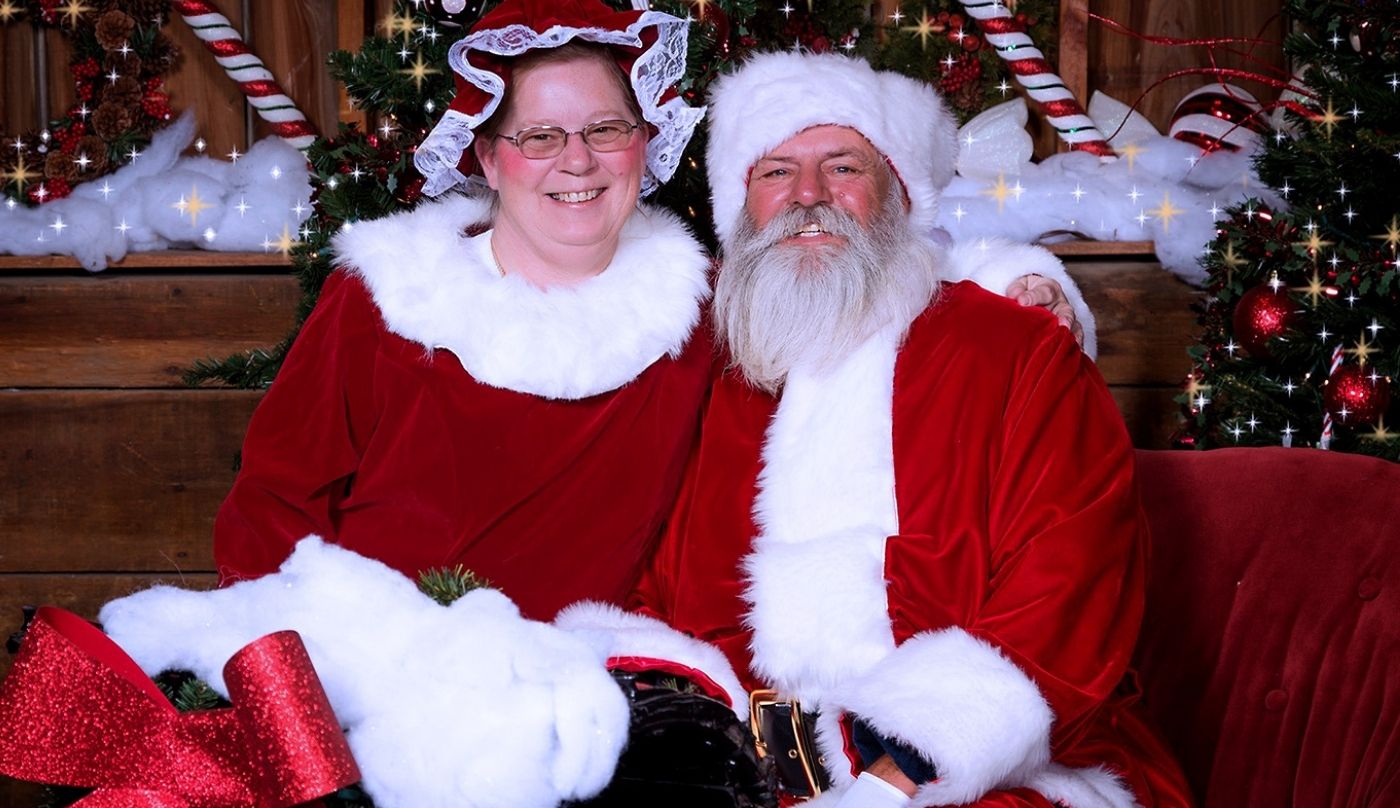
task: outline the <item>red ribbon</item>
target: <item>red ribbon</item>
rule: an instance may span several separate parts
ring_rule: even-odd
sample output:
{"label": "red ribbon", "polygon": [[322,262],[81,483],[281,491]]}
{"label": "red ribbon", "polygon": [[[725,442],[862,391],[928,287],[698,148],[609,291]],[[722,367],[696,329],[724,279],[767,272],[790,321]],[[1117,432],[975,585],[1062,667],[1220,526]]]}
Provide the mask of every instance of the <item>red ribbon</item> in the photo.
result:
{"label": "red ribbon", "polygon": [[85,808],[222,808],[229,805],[280,808],[316,799],[359,781],[360,773],[298,634],[289,630],[268,635],[241,649],[224,667],[232,708],[180,714],[127,654],[95,627],[66,610],[46,606],[37,612],[0,694],[0,772],[18,779],[97,790],[75,805]]}

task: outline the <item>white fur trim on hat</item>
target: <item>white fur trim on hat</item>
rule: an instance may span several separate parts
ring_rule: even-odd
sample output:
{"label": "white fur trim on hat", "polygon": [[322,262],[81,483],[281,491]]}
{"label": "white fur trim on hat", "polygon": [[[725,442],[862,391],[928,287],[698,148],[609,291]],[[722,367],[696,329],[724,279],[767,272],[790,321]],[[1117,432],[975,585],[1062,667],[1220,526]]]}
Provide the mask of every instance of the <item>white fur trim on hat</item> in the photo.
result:
{"label": "white fur trim on hat", "polygon": [[933,229],[940,193],[952,178],[958,152],[956,121],[931,85],[893,72],[877,71],[862,59],[835,54],[779,52],[756,55],[733,73],[722,77],[710,89],[710,122],[707,168],[713,203],[715,228],[723,245],[729,243],[745,203],[748,173],[756,161],[791,137],[816,125],[842,125],[857,130],[891,162],[910,200],[910,221],[916,233]]}

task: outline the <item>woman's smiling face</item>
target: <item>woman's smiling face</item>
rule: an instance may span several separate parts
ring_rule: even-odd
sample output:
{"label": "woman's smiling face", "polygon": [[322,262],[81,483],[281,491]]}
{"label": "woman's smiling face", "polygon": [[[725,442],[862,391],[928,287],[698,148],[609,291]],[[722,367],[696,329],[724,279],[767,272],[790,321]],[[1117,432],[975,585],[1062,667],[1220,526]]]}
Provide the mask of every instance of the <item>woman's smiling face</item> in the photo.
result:
{"label": "woman's smiling face", "polygon": [[[515,145],[498,137],[491,143],[481,143],[477,153],[485,178],[499,196],[499,209],[495,224],[498,232],[530,241],[529,250],[539,256],[557,255],[560,247],[616,247],[618,235],[637,203],[645,167],[647,129],[633,111],[635,105],[624,94],[617,66],[601,57],[540,63],[513,76],[507,113],[497,131],[501,135],[513,136],[521,130],[536,126],[556,126],[570,133],[562,153],[547,159],[526,159]],[[627,146],[619,151],[597,152],[589,148],[578,133],[585,126],[607,119],[643,124],[633,133]]]}

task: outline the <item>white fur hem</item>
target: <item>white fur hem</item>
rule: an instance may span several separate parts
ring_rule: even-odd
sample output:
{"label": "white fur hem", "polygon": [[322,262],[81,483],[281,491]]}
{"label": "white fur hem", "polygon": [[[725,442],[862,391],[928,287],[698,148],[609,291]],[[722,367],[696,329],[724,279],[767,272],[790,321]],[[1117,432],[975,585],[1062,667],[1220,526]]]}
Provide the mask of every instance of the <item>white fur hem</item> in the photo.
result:
{"label": "white fur hem", "polygon": [[748,717],[748,696],[724,654],[715,646],[682,633],[653,618],[594,601],[581,601],[566,608],[555,617],[554,626],[587,639],[611,660],[634,657],[674,663],[704,675],[727,696],[737,716],[745,721]]}
{"label": "white fur hem", "polygon": [[1061,261],[1050,252],[1038,246],[1014,243],[1000,239],[981,239],[974,241],[957,243],[947,249],[947,279],[952,280],[970,280],[988,291],[1004,296],[1011,283],[1024,275],[1035,274],[1050,278],[1060,284],[1084,332],[1083,350],[1092,360],[1097,358],[1096,324],[1095,319],[1076,283],[1069,275]]}
{"label": "white fur hem", "polygon": [[920,786],[914,805],[960,804],[974,801],[993,788],[1023,784],[1050,761],[1049,735],[1054,715],[1034,682],[992,645],[957,628],[914,635],[864,676],[835,690],[822,708],[849,712],[863,719],[881,734],[908,743],[935,765],[940,779]]}
{"label": "white fur hem", "polygon": [[1131,792],[1119,778],[1102,766],[1074,769],[1052,763],[1036,774],[1027,785],[1034,789],[1051,801],[1072,808],[1139,808]]}
{"label": "white fur hem", "polygon": [[465,228],[489,226],[490,205],[486,200],[457,195],[406,212],[356,226],[334,239],[337,261],[364,279],[388,329],[428,349],[443,348],[455,354],[467,372],[486,385],[557,399],[577,399],[608,392],[629,383],[663,355],[677,356],[688,342],[709,292],[708,277],[710,259],[678,218],[664,210],[641,205],[622,229],[617,253],[605,271],[572,287],[539,289],[520,277],[498,275],[485,236],[466,237]]}

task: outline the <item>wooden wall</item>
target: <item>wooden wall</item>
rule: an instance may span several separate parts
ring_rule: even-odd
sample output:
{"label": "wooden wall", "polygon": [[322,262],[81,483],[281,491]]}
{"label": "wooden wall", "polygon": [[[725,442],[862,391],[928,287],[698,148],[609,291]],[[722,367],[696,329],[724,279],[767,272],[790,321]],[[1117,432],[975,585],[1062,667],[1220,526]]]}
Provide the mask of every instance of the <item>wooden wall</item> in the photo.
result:
{"label": "wooden wall", "polygon": [[[1225,3],[1175,0],[1088,0],[1088,10],[1145,35],[1191,40],[1210,37],[1235,37],[1267,40],[1267,44],[1237,46],[1246,54],[1236,55],[1216,49],[1218,65],[1223,68],[1248,70],[1270,75],[1280,72],[1287,77],[1281,43],[1285,30],[1280,0],[1237,0]],[[1145,42],[1113,31],[1103,24],[1090,21],[1086,40],[1087,88],[1100,90],[1127,104],[1133,104],[1144,91],[1177,72],[1209,65],[1206,49],[1199,47],[1177,47]],[[1142,98],[1140,109],[1164,134],[1169,129],[1172,111],[1183,95],[1214,80],[1207,76],[1189,75],[1166,80]],[[1228,79],[1265,102],[1277,97],[1278,91],[1260,83],[1246,80]]]}

